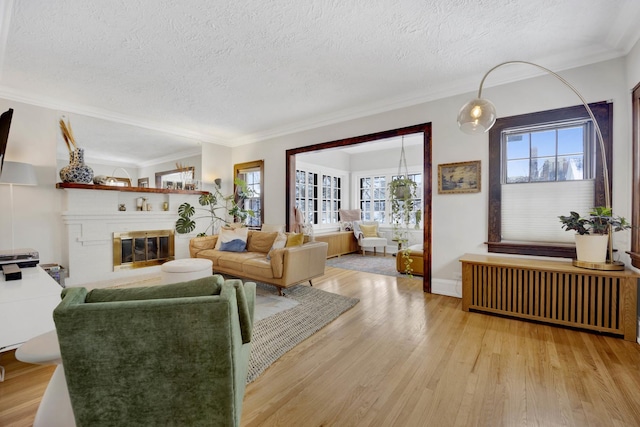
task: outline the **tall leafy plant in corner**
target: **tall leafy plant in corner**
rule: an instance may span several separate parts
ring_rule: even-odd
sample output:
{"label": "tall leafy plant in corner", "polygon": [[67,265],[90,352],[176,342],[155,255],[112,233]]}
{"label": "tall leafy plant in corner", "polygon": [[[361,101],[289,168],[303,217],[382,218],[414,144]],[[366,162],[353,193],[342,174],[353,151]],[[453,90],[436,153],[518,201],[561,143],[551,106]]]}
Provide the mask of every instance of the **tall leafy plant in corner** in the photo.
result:
{"label": "tall leafy plant in corner", "polygon": [[[255,212],[243,208],[244,200],[253,195],[252,191],[243,180],[235,179],[236,193],[224,196],[217,186],[215,192],[203,194],[198,199],[201,208],[197,208],[186,202],[180,205],[178,209],[179,218],[176,222],[176,232],[180,234],[187,234],[192,232],[196,227],[196,220],[205,218],[209,219],[209,223],[204,232],[198,233],[198,236],[205,236],[210,232],[212,235],[217,233],[221,225],[228,225],[230,217],[232,221],[237,218],[240,222],[244,222],[249,216],[253,217]],[[198,211],[203,212],[200,216],[196,216]]]}

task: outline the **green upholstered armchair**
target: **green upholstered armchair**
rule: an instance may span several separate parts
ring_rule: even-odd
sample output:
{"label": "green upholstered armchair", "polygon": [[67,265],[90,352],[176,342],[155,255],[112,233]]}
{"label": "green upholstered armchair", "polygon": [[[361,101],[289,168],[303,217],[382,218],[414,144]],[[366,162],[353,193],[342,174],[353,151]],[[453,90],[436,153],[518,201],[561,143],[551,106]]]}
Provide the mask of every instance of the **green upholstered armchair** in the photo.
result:
{"label": "green upholstered armchair", "polygon": [[224,280],[219,274],[202,279],[161,286],[121,289],[96,289],[89,292],[84,288],[64,289],[62,303],[53,311],[67,384],[77,426],[239,426],[247,373],[255,297],[255,284],[234,280]]}

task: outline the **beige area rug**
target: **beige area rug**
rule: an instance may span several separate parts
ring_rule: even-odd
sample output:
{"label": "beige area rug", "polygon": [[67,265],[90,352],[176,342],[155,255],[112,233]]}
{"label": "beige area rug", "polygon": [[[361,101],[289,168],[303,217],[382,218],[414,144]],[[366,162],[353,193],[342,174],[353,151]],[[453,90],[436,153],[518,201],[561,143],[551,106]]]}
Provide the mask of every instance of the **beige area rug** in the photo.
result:
{"label": "beige area rug", "polygon": [[[295,307],[282,311],[254,323],[252,345],[247,382],[252,382],[273,363],[279,358],[298,344],[318,331],[359,302],[357,298],[350,298],[320,290],[306,285],[299,285],[285,291],[286,295],[285,299],[289,299],[299,302]],[[272,287],[272,292],[277,293],[274,287],[258,283],[258,288],[268,289]]]}
{"label": "beige area rug", "polygon": [[[252,337],[252,347],[247,378],[247,383],[252,382],[272,364],[284,354],[357,304],[359,300],[324,291],[305,285],[301,285],[285,290],[285,296],[278,296],[278,292],[276,287],[261,283],[257,283],[256,290],[256,302],[254,314],[254,325]],[[149,277],[135,282],[116,284],[108,287],[115,288],[154,286],[160,284],[160,277]]]}

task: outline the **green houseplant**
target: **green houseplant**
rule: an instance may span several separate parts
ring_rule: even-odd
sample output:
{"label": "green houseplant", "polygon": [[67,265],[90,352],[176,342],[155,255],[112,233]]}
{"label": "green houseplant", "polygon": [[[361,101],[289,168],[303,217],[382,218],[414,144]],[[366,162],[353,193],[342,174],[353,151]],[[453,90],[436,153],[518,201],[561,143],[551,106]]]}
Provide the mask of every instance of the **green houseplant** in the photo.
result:
{"label": "green houseplant", "polygon": [[568,231],[572,230],[576,231],[576,250],[578,260],[589,262],[605,262],[610,229],[613,232],[621,231],[632,227],[623,217],[613,215],[611,208],[600,206],[592,208],[587,216],[583,217],[578,213],[573,211],[567,216],[559,216],[562,228]]}
{"label": "green houseplant", "polygon": [[[214,235],[218,230],[220,225],[229,223],[228,218],[238,219],[240,222],[244,222],[248,216],[254,217],[254,212],[251,210],[247,210],[242,207],[245,199],[252,196],[252,192],[243,180],[237,179],[234,182],[236,186],[236,193],[229,195],[223,195],[217,186],[215,192],[203,194],[199,197],[198,201],[202,208],[197,208],[186,202],[180,205],[178,209],[179,218],[176,222],[176,232],[180,234],[187,234],[192,232],[196,227],[196,220],[204,218],[208,218],[210,222],[204,232],[198,233],[198,236],[205,236],[209,232]],[[200,216],[195,216],[197,210],[206,212]]]}
{"label": "green houseplant", "polygon": [[393,239],[398,241],[401,249],[399,253],[403,258],[403,262],[405,267],[404,272],[410,276],[413,271],[411,264],[413,260],[409,257],[409,252],[407,248],[403,248],[408,241],[408,232],[411,220],[417,214],[413,212],[417,188],[417,184],[405,175],[403,175],[392,180],[388,185],[388,191],[391,214],[391,221],[393,232]]}

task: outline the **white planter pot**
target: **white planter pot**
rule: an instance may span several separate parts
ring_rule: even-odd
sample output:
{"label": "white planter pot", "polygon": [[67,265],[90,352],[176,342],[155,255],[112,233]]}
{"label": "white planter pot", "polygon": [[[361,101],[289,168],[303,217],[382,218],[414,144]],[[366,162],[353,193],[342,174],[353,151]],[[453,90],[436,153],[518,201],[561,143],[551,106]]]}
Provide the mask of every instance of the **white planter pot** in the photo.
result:
{"label": "white planter pot", "polygon": [[579,261],[599,263],[603,263],[606,262],[608,235],[582,235],[576,234],[575,237],[577,257]]}

